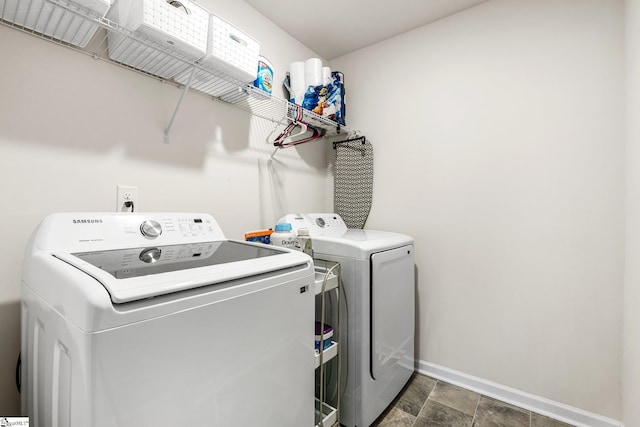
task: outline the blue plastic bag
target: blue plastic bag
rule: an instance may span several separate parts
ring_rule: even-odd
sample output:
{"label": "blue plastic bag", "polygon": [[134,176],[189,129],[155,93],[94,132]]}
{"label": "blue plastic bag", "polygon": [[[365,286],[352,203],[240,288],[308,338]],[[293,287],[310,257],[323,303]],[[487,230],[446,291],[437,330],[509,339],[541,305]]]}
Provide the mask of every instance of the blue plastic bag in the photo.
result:
{"label": "blue plastic bag", "polygon": [[344,75],[340,72],[332,72],[332,82],[327,85],[313,86],[309,86],[304,96],[302,107],[322,116],[334,121],[342,125],[346,125],[345,120],[345,104]]}

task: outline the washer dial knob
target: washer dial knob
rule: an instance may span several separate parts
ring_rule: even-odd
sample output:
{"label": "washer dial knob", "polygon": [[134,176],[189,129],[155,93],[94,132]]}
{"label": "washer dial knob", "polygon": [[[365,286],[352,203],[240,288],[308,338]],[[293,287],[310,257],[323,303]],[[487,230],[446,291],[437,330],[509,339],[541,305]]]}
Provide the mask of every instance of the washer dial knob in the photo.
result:
{"label": "washer dial knob", "polygon": [[316,219],[316,223],[319,227],[324,228],[326,224],[325,220],[323,218],[319,217],[317,218]]}
{"label": "washer dial knob", "polygon": [[139,256],[140,260],[146,263],[154,263],[158,261],[160,259],[161,255],[161,250],[158,248],[147,248],[142,251]]}
{"label": "washer dial knob", "polygon": [[140,230],[142,235],[148,238],[153,239],[159,237],[162,233],[162,228],[159,222],[152,220],[145,220],[140,226]]}

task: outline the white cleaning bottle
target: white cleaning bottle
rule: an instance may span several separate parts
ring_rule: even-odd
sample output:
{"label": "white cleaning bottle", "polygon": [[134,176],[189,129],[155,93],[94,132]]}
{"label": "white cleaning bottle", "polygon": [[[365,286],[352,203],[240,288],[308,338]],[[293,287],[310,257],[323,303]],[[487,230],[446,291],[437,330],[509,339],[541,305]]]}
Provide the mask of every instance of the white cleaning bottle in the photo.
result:
{"label": "white cleaning bottle", "polygon": [[285,247],[291,249],[297,249],[296,247],[297,241],[296,236],[292,230],[292,227],[290,223],[276,223],[274,234],[273,232],[270,239],[272,244],[275,245]]}
{"label": "white cleaning bottle", "polygon": [[308,255],[313,258],[312,240],[309,233],[309,229],[305,228],[300,228],[298,231],[298,239],[300,250]]}

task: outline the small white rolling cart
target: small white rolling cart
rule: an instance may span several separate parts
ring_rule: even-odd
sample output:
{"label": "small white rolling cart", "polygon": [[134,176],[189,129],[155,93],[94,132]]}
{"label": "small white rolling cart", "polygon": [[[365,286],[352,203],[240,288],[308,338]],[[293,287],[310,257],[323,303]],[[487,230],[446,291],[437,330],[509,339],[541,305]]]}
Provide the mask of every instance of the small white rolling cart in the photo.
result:
{"label": "small white rolling cart", "polygon": [[[341,273],[340,263],[319,259],[314,259],[315,270],[316,320],[316,340],[319,344],[315,354],[316,380],[315,427],[330,427],[339,426],[340,392],[339,382],[341,365],[339,351],[339,312]],[[332,330],[328,333],[327,319],[331,319],[330,312],[336,313],[333,319],[337,319],[337,324],[331,325]]]}

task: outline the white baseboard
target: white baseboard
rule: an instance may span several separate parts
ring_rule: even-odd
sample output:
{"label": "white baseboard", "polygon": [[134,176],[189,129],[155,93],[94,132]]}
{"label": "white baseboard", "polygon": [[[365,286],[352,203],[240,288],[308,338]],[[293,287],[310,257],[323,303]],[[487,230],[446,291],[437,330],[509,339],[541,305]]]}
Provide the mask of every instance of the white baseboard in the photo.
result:
{"label": "white baseboard", "polygon": [[423,374],[499,400],[578,427],[624,427],[622,422],[541,397],[486,380],[431,363],[418,360],[417,365],[417,371]]}

